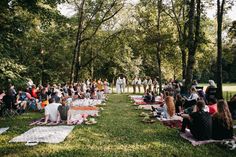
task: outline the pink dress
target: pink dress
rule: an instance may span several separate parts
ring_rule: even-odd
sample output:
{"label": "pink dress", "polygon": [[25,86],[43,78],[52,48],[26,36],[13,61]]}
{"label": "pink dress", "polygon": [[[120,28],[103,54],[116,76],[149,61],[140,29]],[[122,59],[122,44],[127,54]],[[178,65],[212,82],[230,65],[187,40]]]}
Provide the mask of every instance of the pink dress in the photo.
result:
{"label": "pink dress", "polygon": [[109,93],[109,83],[106,81],[104,81],[104,93],[107,94]]}

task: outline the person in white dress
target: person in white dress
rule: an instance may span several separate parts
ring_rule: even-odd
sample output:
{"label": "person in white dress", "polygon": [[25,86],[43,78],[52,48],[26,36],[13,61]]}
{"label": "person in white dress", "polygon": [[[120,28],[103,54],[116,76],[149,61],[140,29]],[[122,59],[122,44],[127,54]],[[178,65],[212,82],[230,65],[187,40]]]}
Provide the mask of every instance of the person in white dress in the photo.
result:
{"label": "person in white dress", "polygon": [[126,78],[124,76],[121,80],[121,93],[124,93],[125,92],[126,84]]}
{"label": "person in white dress", "polygon": [[119,95],[121,92],[121,86],[122,82],[120,77],[118,77],[116,81],[116,91]]}

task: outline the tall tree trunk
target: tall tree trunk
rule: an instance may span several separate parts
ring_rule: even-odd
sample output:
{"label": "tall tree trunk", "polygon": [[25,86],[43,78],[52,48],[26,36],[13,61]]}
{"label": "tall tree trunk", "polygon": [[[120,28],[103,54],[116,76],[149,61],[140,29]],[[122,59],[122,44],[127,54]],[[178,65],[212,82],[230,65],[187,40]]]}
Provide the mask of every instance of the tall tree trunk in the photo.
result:
{"label": "tall tree trunk", "polygon": [[184,6],[182,12],[182,21],[184,22],[182,28],[183,28],[181,40],[181,45],[180,45],[182,57],[182,79],[186,79],[186,75],[187,61],[186,45],[187,29],[187,25],[185,16],[187,15],[185,15],[186,9],[186,0],[184,0],[183,3]]}
{"label": "tall tree trunk", "polygon": [[188,34],[188,52],[189,50],[188,57],[186,73],[185,89],[186,91],[184,92],[188,92],[187,91],[191,85],[192,80],[193,76],[193,68],[195,63],[194,50],[194,24],[195,8],[195,0],[191,0],[190,2],[189,13],[189,22],[188,29],[189,27]]}
{"label": "tall tree trunk", "polygon": [[162,79],[161,64],[161,53],[160,55],[161,51],[160,53],[161,49],[160,36],[161,35],[160,30],[160,21],[162,6],[162,0],[158,0],[157,9],[158,9],[157,12],[157,23],[158,39],[156,45],[156,51],[157,49],[156,55],[157,59],[159,78],[158,83],[159,81],[159,93],[163,92],[162,91]]}
{"label": "tall tree trunk", "polygon": [[222,83],[222,26],[223,16],[225,0],[222,0],[222,4],[220,1],[221,0],[217,0],[217,77],[216,75],[217,79],[217,96],[220,100],[221,99],[223,98]]}
{"label": "tall tree trunk", "polygon": [[186,64],[187,60],[186,62],[187,58],[186,59],[187,56],[186,51],[183,47],[181,50],[182,60],[182,79],[185,79],[186,77],[186,68],[187,66]]}
{"label": "tall tree trunk", "polygon": [[[195,18],[195,0],[191,0],[190,4],[189,17],[189,25],[188,42],[188,55],[187,68],[186,75],[185,90],[189,89],[191,86],[192,81],[193,77],[193,73],[195,62],[195,56],[197,48],[199,42],[200,32],[200,24],[201,6],[201,0],[196,0],[197,2],[197,12],[196,21]],[[195,34],[194,32],[195,30]]]}
{"label": "tall tree trunk", "polygon": [[78,27],[77,31],[76,42],[75,47],[73,53],[73,58],[71,68],[71,70],[70,83],[77,82],[78,80],[78,75],[80,68],[80,64],[81,64],[80,60],[81,54],[80,55],[81,47],[82,31],[83,29],[84,7],[85,0],[82,0],[79,6],[78,7],[79,12],[78,15]]}

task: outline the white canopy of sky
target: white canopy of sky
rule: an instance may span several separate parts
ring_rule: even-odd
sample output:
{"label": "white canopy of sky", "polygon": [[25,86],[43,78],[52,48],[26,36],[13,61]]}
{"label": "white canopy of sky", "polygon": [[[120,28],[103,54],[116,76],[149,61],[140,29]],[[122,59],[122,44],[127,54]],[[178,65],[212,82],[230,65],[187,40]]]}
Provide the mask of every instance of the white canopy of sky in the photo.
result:
{"label": "white canopy of sky", "polygon": [[[61,14],[65,16],[70,17],[74,15],[76,11],[75,7],[72,5],[68,4],[64,3],[66,4],[62,4],[58,5],[58,9],[61,13]],[[227,17],[231,19],[232,20],[236,20],[236,3],[230,10],[229,9],[225,15]],[[210,9],[207,9],[207,15],[208,17],[214,19],[212,18],[216,18],[216,8],[214,7]],[[127,0],[128,3],[134,4],[138,3],[139,0]]]}

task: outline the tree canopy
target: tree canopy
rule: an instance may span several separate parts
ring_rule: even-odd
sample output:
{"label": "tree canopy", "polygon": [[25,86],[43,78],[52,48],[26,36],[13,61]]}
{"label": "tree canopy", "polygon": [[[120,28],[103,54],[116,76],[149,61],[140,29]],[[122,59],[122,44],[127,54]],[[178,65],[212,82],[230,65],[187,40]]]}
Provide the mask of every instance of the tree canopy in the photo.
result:
{"label": "tree canopy", "polygon": [[[217,64],[217,49],[216,44],[217,24],[217,20],[210,18],[205,14],[211,3],[204,2],[199,0],[191,0],[189,4],[183,0],[161,0],[157,1],[153,0],[148,1],[142,0],[134,4],[124,0],[33,0],[29,1],[25,0],[2,0],[0,3],[0,55],[1,59],[0,64],[0,72],[1,86],[6,85],[10,81],[21,82],[30,78],[37,84],[53,82],[64,83],[71,81],[77,81],[89,78],[108,78],[111,82],[114,77],[121,73],[125,73],[129,80],[136,75],[141,77],[148,76],[155,78],[159,78],[163,81],[173,78],[178,80],[187,79],[188,82],[194,79],[204,82],[210,79],[216,78]],[[223,17],[222,26],[222,70],[223,82],[236,82],[236,73],[235,69],[236,61],[236,22]],[[62,15],[58,8],[59,3],[61,6],[68,4],[75,7],[75,15],[68,17]],[[225,11],[231,5],[230,1],[226,1],[226,6]]]}

